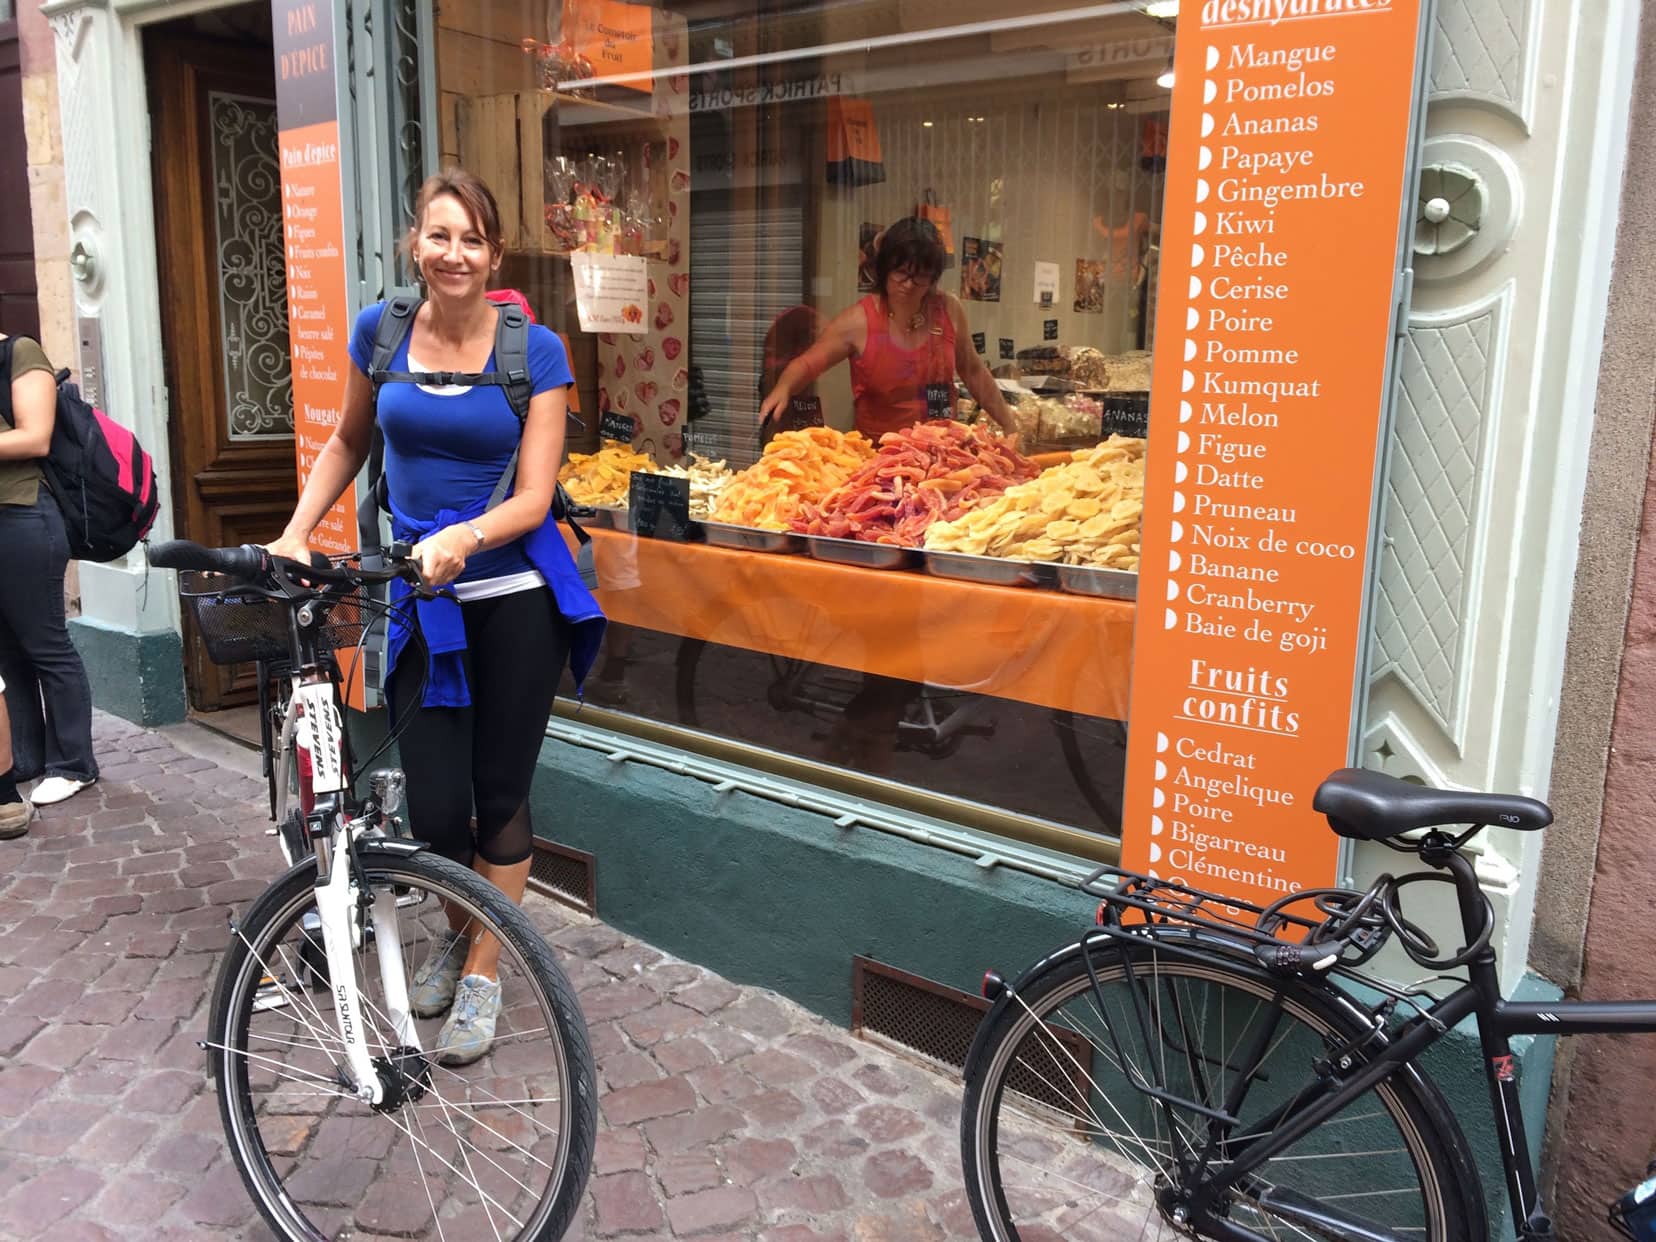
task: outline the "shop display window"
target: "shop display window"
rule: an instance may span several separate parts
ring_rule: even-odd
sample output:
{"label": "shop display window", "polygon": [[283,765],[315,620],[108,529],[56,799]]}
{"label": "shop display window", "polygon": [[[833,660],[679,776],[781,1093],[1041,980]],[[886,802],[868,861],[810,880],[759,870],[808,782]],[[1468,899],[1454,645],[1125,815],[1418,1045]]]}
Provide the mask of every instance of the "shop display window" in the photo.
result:
{"label": "shop display window", "polygon": [[[500,277],[570,343],[581,423],[571,423],[563,482],[589,505],[610,638],[585,694],[589,707],[765,751],[1105,842],[1119,830],[1176,4],[1147,2],[1065,9],[906,0],[652,7],[607,0],[491,0],[440,7],[437,53],[441,157],[483,177],[502,205],[509,255]],[[682,479],[656,486],[648,511],[632,508],[640,474]],[[657,507],[685,504],[688,524],[662,520]]]}

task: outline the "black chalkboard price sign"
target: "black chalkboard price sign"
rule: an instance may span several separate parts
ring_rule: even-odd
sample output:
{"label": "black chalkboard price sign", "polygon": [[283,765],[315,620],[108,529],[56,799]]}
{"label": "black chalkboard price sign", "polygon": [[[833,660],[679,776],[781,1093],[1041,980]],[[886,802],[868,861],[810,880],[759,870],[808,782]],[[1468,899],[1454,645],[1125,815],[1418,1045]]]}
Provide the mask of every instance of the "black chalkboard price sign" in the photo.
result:
{"label": "black chalkboard price sign", "polygon": [[1015,357],[1015,342],[1013,338],[998,338],[999,350],[999,355],[1002,360],[1013,360]]}
{"label": "black chalkboard price sign", "polygon": [[636,435],[637,429],[635,421],[632,417],[612,410],[606,410],[601,414],[599,430],[601,439],[630,444]]}
{"label": "black chalkboard price sign", "polygon": [[691,531],[689,508],[690,492],[688,478],[634,471],[630,476],[629,507],[634,532],[639,536],[679,541],[688,541]]}
{"label": "black chalkboard price sign", "polygon": [[824,426],[824,420],[822,400],[820,396],[811,395],[791,398],[787,409],[783,417],[783,430],[794,430]]}
{"label": "black chalkboard price sign", "polygon": [[1058,339],[1058,321],[1055,319],[1048,319],[1043,321],[1043,341],[1054,341]]}

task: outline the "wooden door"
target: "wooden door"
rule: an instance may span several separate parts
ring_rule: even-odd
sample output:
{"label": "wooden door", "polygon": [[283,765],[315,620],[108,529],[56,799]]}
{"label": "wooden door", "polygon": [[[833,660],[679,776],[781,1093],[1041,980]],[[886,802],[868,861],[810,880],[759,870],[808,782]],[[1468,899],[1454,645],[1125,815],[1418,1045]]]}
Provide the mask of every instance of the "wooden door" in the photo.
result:
{"label": "wooden door", "polygon": [[38,310],[32,222],[27,205],[27,155],[23,120],[18,23],[14,20],[0,21],[0,183],[23,192],[21,204],[15,196],[6,210],[0,210],[0,333],[38,338],[40,332]]}
{"label": "wooden door", "polygon": [[[182,537],[215,546],[266,542],[278,535],[296,503],[296,473],[273,65],[270,49],[205,41],[155,32],[146,45],[162,311],[161,334],[168,383],[176,529]],[[204,712],[251,701],[256,689],[251,667],[222,669],[207,661],[186,617],[186,677],[191,707]]]}

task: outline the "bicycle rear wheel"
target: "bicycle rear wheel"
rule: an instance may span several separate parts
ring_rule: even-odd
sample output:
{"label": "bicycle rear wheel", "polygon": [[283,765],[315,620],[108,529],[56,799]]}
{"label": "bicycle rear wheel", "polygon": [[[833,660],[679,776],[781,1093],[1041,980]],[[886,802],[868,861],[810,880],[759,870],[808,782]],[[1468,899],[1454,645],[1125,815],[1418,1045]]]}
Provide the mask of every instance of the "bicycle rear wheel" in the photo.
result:
{"label": "bicycle rear wheel", "polygon": [[[561,1237],[578,1210],[595,1143],[595,1076],[586,1030],[573,990],[538,932],[517,906],[477,874],[435,855],[395,856],[364,840],[359,848],[370,889],[397,894],[396,929],[405,986],[448,922],[443,905],[463,911],[473,927],[499,938],[502,1007],[493,1048],[473,1064],[453,1069],[399,1050],[380,973],[385,947],[370,920],[363,919],[355,954],[360,1020],[389,1096],[376,1110],[342,1087],[343,1047],[325,977],[317,976],[306,914],[314,909],[314,864],[295,866],[259,898],[240,925],[218,975],[208,1037],[225,1130],[248,1193],[278,1236],[310,1242],[367,1234],[430,1239],[552,1240]],[[430,1052],[442,1020],[417,1020],[421,1047]]]}
{"label": "bicycle rear wheel", "polygon": [[[1196,1238],[1331,1240],[1391,1238],[1446,1242],[1484,1242],[1488,1230],[1467,1146],[1440,1095],[1407,1072],[1395,1074],[1249,1176],[1209,1218],[1176,1219],[1177,1193],[1207,1171],[1221,1166],[1320,1085],[1317,1064],[1360,1043],[1364,1027],[1354,1007],[1327,991],[1291,984],[1278,995],[1281,982],[1238,962],[1177,957],[1151,944],[1131,951],[1131,977],[1114,945],[1092,949],[1097,995],[1080,952],[1072,953],[1023,986],[992,1029],[983,1032],[963,1099],[962,1150],[968,1193],[981,1236],[991,1242],[1119,1242],[1124,1239]],[[1131,1083],[1129,1077],[1159,1082],[1186,1103],[1162,1108]],[[1226,1128],[1190,1104],[1230,1113],[1241,1122]]]}

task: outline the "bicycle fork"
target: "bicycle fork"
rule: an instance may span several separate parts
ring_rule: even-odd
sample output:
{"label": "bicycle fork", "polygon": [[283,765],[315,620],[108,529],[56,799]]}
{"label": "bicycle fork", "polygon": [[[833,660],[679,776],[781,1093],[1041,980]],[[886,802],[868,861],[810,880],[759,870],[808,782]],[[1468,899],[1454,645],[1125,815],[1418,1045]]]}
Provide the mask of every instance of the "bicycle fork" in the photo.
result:
{"label": "bicycle fork", "polygon": [[[365,827],[345,818],[342,802],[344,783],[340,716],[328,685],[298,687],[311,733],[315,817],[324,828],[314,834],[317,878],[314,890],[328,972],[328,983],[346,1064],[341,1068],[342,1085],[363,1101],[376,1107],[386,1102],[386,1086],[407,1058],[422,1055],[408,997],[395,889],[388,885],[365,901],[362,874],[352,846]],[[369,1051],[361,994],[357,982],[355,952],[362,946],[371,925],[388,1023],[396,1042],[378,1066]]]}

